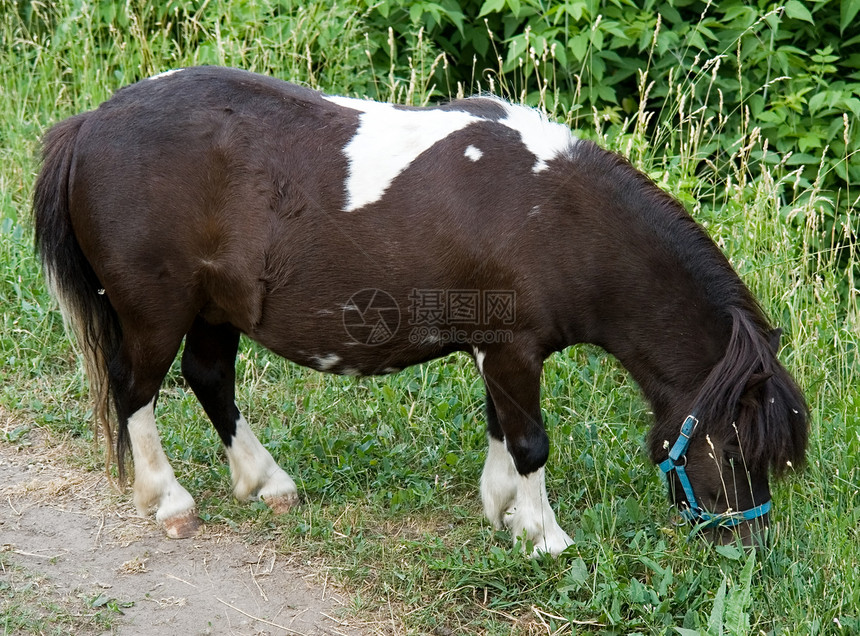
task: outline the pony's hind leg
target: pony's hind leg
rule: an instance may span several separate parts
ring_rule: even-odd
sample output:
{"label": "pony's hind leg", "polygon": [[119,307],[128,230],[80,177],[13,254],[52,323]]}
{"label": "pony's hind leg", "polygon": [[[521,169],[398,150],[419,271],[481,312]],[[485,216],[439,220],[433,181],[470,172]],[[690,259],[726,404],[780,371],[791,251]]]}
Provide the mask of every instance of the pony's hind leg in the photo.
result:
{"label": "pony's hind leg", "polygon": [[229,324],[213,325],[198,317],[187,335],[182,360],[182,371],[222,440],[224,444],[232,475],[234,494],[238,500],[262,499],[277,513],[284,512],[299,502],[296,485],[286,472],[280,468],[255,435],[235,404],[235,360],[238,348],[239,332]]}
{"label": "pony's hind leg", "polygon": [[129,442],[131,446],[135,473],[133,489],[136,508],[143,516],[155,510],[156,521],[164,525],[167,535],[172,538],[186,538],[194,535],[199,526],[193,498],[179,483],[162,447],[155,419],[154,408],[160,386],[178,349],[181,335],[175,339],[175,345],[162,341],[138,338],[131,329],[126,329],[118,356],[109,367],[119,424],[120,463]]}
{"label": "pony's hind leg", "polygon": [[485,512],[495,528],[503,524],[509,527],[515,539],[524,539],[532,543],[535,552],[547,552],[556,556],[573,542],[558,524],[548,499],[545,483],[545,465],[548,454],[548,439],[544,429],[539,405],[541,364],[538,360],[517,362],[514,355],[496,350],[481,356],[481,371],[487,388],[488,398],[487,403],[489,450],[481,482],[481,491]]}

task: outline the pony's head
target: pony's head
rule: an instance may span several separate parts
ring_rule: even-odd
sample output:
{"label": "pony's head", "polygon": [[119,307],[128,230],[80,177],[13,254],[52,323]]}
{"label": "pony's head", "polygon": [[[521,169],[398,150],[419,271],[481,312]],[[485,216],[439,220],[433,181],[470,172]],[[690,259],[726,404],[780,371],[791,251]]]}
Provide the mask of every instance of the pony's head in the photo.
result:
{"label": "pony's head", "polygon": [[747,545],[759,544],[769,523],[770,498],[769,476],[781,474],[804,461],[808,432],[808,408],[800,390],[776,357],[780,332],[763,328],[748,311],[729,309],[732,320],[732,332],[726,353],[709,374],[695,400],[691,415],[672,431],[669,422],[652,430],[651,458],[662,467],[668,478],[670,498],[691,523],[708,528],[717,542],[733,542],[737,536]]}

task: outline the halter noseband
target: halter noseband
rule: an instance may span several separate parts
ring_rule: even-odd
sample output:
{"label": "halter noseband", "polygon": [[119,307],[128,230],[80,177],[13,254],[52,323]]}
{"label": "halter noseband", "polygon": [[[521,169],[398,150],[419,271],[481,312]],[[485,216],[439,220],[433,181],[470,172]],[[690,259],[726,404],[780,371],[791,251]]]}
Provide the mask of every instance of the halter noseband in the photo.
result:
{"label": "halter noseband", "polygon": [[693,415],[689,415],[681,427],[680,435],[670,451],[667,459],[660,463],[659,467],[666,476],[674,469],[686,496],[688,507],[680,511],[682,516],[689,522],[696,523],[704,527],[732,527],[744,522],[753,520],[764,515],[771,510],[771,500],[743,512],[714,514],[707,511],[700,506],[695,497],[692,486],[686,472],[686,455],[692,435],[699,423],[698,419]]}

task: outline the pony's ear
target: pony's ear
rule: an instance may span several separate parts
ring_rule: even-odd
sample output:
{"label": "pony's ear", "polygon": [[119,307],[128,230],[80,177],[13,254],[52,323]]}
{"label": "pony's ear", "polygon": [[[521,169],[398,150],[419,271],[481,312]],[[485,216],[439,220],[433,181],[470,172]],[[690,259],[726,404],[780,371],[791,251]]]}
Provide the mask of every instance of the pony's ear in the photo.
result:
{"label": "pony's ear", "polygon": [[774,375],[773,372],[767,371],[768,372],[755,373],[748,380],[744,389],[744,393],[749,393],[753,392],[761,386]]}
{"label": "pony's ear", "polygon": [[740,399],[740,403],[745,406],[753,406],[764,398],[766,392],[765,387],[766,382],[772,378],[774,373],[769,371],[759,372],[751,375],[746,384]]}
{"label": "pony's ear", "polygon": [[782,328],[778,328],[772,329],[769,335],[769,343],[772,350],[774,354],[777,354],[779,350],[781,336],[783,332]]}

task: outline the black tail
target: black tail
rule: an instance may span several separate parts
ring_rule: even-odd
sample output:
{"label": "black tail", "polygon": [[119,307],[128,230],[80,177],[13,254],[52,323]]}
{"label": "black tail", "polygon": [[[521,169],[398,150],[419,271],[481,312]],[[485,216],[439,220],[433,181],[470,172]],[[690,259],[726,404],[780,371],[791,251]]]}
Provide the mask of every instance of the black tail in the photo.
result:
{"label": "black tail", "polygon": [[[116,313],[101,291],[100,281],[82,252],[72,227],[69,206],[69,181],[75,146],[79,132],[88,115],[84,113],[68,119],[54,126],[44,138],[42,153],[43,164],[35,186],[34,201],[35,250],[41,257],[42,269],[51,293],[59,303],[67,330],[73,333],[82,353],[85,371],[94,400],[94,423],[96,437],[101,430],[106,437],[107,457],[106,466],[110,466],[115,456],[113,452],[114,429],[109,411],[112,400],[107,364],[114,358],[121,341],[121,329]],[[124,478],[124,469],[120,466],[120,478]]]}

